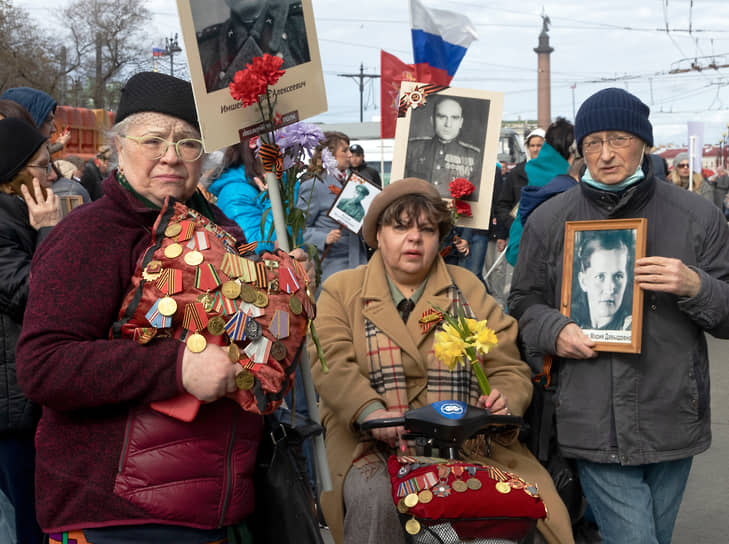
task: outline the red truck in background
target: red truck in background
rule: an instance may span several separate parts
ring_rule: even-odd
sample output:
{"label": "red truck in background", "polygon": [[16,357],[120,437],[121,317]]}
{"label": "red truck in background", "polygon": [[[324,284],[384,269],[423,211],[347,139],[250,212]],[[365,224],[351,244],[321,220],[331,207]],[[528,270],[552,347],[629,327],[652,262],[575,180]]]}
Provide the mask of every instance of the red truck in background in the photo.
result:
{"label": "red truck in background", "polygon": [[58,105],[55,112],[55,123],[57,131],[52,138],[53,142],[67,127],[70,131],[71,137],[62,150],[56,154],[55,158],[60,159],[67,155],[76,155],[86,160],[95,157],[99,147],[107,144],[106,137],[106,132],[113,124],[115,113],[101,109],[94,109],[80,108]]}

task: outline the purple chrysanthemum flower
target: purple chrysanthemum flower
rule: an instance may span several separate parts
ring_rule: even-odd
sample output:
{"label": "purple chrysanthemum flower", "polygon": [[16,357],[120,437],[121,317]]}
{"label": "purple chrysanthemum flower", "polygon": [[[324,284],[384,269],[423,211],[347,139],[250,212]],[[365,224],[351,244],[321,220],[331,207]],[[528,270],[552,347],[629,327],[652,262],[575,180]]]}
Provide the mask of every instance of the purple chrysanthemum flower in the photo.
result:
{"label": "purple chrysanthemum flower", "polygon": [[299,122],[281,129],[276,133],[276,141],[286,156],[288,149],[292,150],[291,155],[298,155],[300,149],[304,151],[310,157],[314,150],[324,138],[322,131],[315,124]]}
{"label": "purple chrysanthemum flower", "polygon": [[338,168],[338,164],[337,160],[331,152],[328,147],[324,147],[321,154],[322,164],[327,173],[333,176],[338,178],[340,176],[340,172]]}

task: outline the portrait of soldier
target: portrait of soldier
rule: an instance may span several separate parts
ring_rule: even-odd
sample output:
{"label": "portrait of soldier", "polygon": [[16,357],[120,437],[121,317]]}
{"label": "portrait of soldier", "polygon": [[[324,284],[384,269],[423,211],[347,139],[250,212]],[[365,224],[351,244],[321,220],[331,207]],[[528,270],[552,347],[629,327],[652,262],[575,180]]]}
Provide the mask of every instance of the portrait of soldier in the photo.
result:
{"label": "portrait of soldier", "polygon": [[578,238],[575,264],[577,283],[573,281],[572,302],[570,316],[582,329],[621,330],[632,330],[632,289],[635,240],[633,231],[625,229],[603,231],[582,231],[577,234]]}
{"label": "portrait of soldier", "polygon": [[[429,181],[435,185],[443,197],[450,198],[448,185],[454,178],[464,178],[471,182],[477,189],[464,199],[478,201],[478,192],[481,180],[481,166],[483,158],[481,148],[465,141],[462,131],[464,124],[463,105],[459,99],[451,97],[432,97],[434,104],[432,111],[433,136],[414,135],[414,123],[411,122],[411,132],[409,136],[404,176],[421,178]],[[424,108],[413,109],[413,120],[417,117]],[[485,131],[485,120],[480,131]]]}
{"label": "portrait of soldier", "polygon": [[244,69],[252,59],[265,53],[278,56],[283,58],[283,70],[310,61],[310,53],[307,39],[303,9],[301,0],[223,0],[230,10],[228,19],[220,23],[208,26],[197,32],[197,39],[206,88],[210,92],[226,87],[231,83],[236,72]]}
{"label": "portrait of soldier", "polygon": [[364,219],[365,211],[362,202],[370,193],[369,189],[364,185],[357,184],[355,188],[355,194],[350,198],[342,198],[337,206],[339,210],[346,214],[359,223]]}

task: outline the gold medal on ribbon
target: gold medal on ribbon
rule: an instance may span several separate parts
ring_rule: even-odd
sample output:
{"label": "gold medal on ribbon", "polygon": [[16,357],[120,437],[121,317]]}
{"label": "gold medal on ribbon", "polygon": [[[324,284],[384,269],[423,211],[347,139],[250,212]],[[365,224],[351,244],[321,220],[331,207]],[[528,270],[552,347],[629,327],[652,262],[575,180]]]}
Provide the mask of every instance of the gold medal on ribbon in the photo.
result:
{"label": "gold medal on ribbon", "polygon": [[495,486],[497,491],[500,493],[504,494],[508,494],[511,490],[511,486],[505,482],[497,482]]}
{"label": "gold medal on ribbon", "polygon": [[418,493],[418,498],[419,502],[425,504],[429,503],[433,500],[433,496],[432,492],[428,489],[424,489]]}
{"label": "gold medal on ribbon", "polygon": [[406,514],[409,510],[409,509],[405,504],[403,498],[398,501],[397,507],[398,511],[402,514]]}
{"label": "gold medal on ribbon", "polygon": [[194,353],[200,353],[206,349],[207,343],[204,337],[200,334],[196,332],[189,336],[186,341],[187,348]]}
{"label": "gold medal on ribbon", "polygon": [[256,298],[253,304],[259,308],[263,308],[267,306],[269,302],[268,296],[264,292],[260,291],[256,291]]}
{"label": "gold medal on ribbon", "polygon": [[228,355],[230,359],[233,363],[237,363],[240,359],[240,352],[239,348],[236,343],[231,343],[228,347]]}
{"label": "gold medal on ribbon", "polygon": [[249,303],[253,303],[256,301],[257,293],[256,289],[251,286],[252,285],[244,284],[241,287],[241,297],[245,302]]}
{"label": "gold medal on ribbon", "polygon": [[467,483],[468,488],[472,490],[477,490],[481,488],[482,484],[480,480],[474,477],[468,479],[466,483]]}
{"label": "gold medal on ribbon", "polygon": [[417,494],[415,493],[409,493],[403,500],[405,505],[409,508],[413,508],[414,507],[419,503],[419,499]]}
{"label": "gold medal on ribbon", "polygon": [[289,307],[295,315],[299,315],[302,313],[303,309],[302,305],[300,301],[296,296],[292,295],[289,299]]}
{"label": "gold medal on ribbon", "polygon": [[468,486],[466,482],[462,480],[458,479],[459,480],[454,480],[451,485],[452,488],[457,492],[465,492],[468,488]]}
{"label": "gold medal on ribbon", "polygon": [[287,348],[281,341],[277,341],[272,344],[270,354],[275,360],[280,361],[285,359],[287,352]]}
{"label": "gold medal on ribbon", "polygon": [[213,308],[214,297],[209,293],[206,292],[196,297],[196,301],[202,303],[203,307],[206,312],[211,312]]}
{"label": "gold medal on ribbon", "polygon": [[227,298],[231,300],[235,300],[240,296],[241,292],[241,285],[237,282],[233,280],[229,280],[222,285],[221,290],[223,295]]}
{"label": "gold medal on ribbon", "polygon": [[406,522],[405,527],[406,531],[411,535],[417,535],[421,529],[421,525],[414,517]]}
{"label": "gold medal on ribbon", "polygon": [[159,300],[158,307],[159,313],[165,316],[170,317],[176,313],[177,309],[177,304],[175,300],[169,296],[165,296]]}
{"label": "gold medal on ribbon", "polygon": [[164,232],[165,236],[171,238],[175,237],[180,234],[180,233],[182,229],[181,225],[178,223],[172,223],[167,226]]}
{"label": "gold medal on ribbon", "polygon": [[246,370],[243,370],[237,374],[235,379],[236,385],[240,390],[249,390],[253,387],[254,383],[254,377],[252,373]]}
{"label": "gold medal on ribbon", "polygon": [[177,243],[172,243],[165,248],[164,253],[165,257],[169,259],[174,259],[178,257],[183,253],[183,249],[181,245]]}
{"label": "gold medal on ribbon", "polygon": [[194,250],[187,253],[184,258],[185,263],[191,266],[196,266],[204,262],[204,257],[202,253],[196,250]]}
{"label": "gold medal on ribbon", "polygon": [[212,334],[216,336],[222,335],[225,330],[225,319],[220,316],[216,316],[209,319],[207,326],[207,330]]}

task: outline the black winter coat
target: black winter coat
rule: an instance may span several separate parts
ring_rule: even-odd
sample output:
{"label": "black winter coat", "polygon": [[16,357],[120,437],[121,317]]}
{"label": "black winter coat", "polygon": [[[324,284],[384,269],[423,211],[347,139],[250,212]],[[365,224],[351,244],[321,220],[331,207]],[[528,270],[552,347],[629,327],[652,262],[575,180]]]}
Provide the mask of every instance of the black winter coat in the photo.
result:
{"label": "black winter coat", "polygon": [[31,261],[36,248],[51,228],[43,228],[37,231],[30,225],[27,208],[23,200],[16,196],[0,193],[0,432],[15,431],[33,431],[40,415],[40,408],[25,397],[17,384],[15,354],[28,296],[28,284]]}

